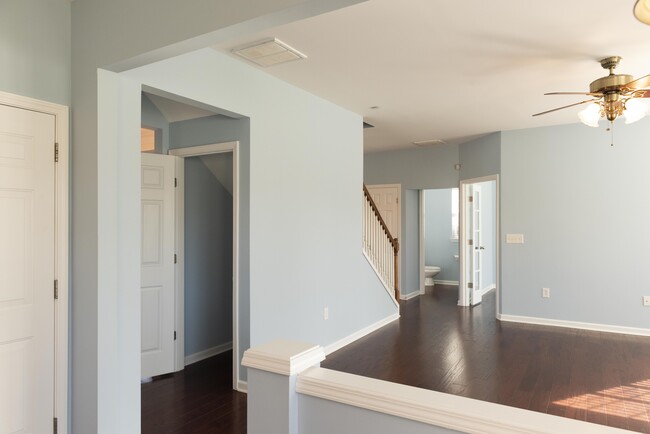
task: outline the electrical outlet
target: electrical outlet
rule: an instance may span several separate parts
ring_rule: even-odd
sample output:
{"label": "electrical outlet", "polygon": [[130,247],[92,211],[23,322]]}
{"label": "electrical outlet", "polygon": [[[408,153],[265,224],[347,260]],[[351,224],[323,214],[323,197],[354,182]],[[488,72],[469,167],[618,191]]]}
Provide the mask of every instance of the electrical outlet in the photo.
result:
{"label": "electrical outlet", "polygon": [[328,320],[329,318],[329,311],[328,307],[325,307],[323,311],[323,318],[324,320]]}
{"label": "electrical outlet", "polygon": [[550,298],[550,288],[542,288],[542,297],[545,298]]}
{"label": "electrical outlet", "polygon": [[650,307],[650,296],[644,296],[643,299],[643,306]]}

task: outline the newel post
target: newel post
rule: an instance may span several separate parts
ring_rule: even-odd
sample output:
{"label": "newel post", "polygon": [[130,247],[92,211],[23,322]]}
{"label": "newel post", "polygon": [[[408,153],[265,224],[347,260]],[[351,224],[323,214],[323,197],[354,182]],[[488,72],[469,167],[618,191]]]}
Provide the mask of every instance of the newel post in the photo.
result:
{"label": "newel post", "polygon": [[249,434],[298,434],[298,420],[297,397],[295,387],[298,374],[313,366],[319,366],[321,361],[326,358],[322,347],[301,342],[282,340],[277,340],[266,344],[247,350],[242,360],[242,365],[248,367],[247,429]]}

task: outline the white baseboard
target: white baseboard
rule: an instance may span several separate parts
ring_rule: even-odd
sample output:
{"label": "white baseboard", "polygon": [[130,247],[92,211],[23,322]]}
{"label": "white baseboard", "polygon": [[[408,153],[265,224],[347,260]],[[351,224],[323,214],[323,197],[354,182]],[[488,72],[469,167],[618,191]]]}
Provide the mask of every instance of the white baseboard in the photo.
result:
{"label": "white baseboard", "polygon": [[224,344],[213,347],[190,355],[184,357],[185,366],[187,366],[200,361],[227,351],[232,350],[232,341]]}
{"label": "white baseboard", "polygon": [[399,313],[395,313],[379,321],[356,332],[325,347],[324,348],[325,355],[328,355],[361,338],[396,320],[400,317]]}
{"label": "white baseboard", "polygon": [[570,328],[594,331],[602,332],[623,334],[643,336],[650,336],[650,329],[638,328],[601,324],[587,323],[561,320],[541,318],[514,315],[498,314],[496,318],[502,321],[520,323]]}
{"label": "white baseboard", "polygon": [[417,297],[421,295],[419,290],[416,290],[416,291],[406,294],[401,294],[400,297],[401,300],[408,300]]}
{"label": "white baseboard", "polygon": [[244,393],[247,393],[247,382],[242,380],[239,380],[237,384],[237,391]]}
{"label": "white baseboard", "polygon": [[482,296],[486,294],[492,290],[496,289],[496,284],[492,284],[482,289],[481,294]]}
{"label": "white baseboard", "polygon": [[434,282],[435,284],[448,285],[459,285],[459,281],[445,280],[435,280],[434,278]]}

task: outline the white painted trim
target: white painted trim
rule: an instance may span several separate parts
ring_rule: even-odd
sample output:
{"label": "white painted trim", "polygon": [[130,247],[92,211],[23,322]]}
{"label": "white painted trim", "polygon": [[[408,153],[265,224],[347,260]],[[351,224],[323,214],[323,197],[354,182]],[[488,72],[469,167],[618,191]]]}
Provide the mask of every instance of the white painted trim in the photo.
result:
{"label": "white painted trim", "polygon": [[243,393],[248,393],[247,382],[242,380],[240,380],[239,382],[238,380],[238,385],[236,390]]}
{"label": "white painted trim", "polygon": [[184,164],[184,159],[176,156],[175,161],[175,175],[177,182],[177,186],[175,190],[175,252],[177,256],[177,262],[175,265],[175,325],[176,337],[174,349],[175,355],[175,371],[179,371],[183,369],[186,364],[184,351],[185,345],[184,296],[184,272],[185,268],[184,253],[185,251],[184,246],[185,216],[184,207],[185,187]]}
{"label": "white painted trim", "polygon": [[401,293],[400,299],[405,301],[419,296],[422,295],[420,291],[418,290],[405,294]]}
{"label": "white painted trim", "polygon": [[496,289],[496,284],[493,284],[486,287],[481,290],[481,294],[484,295],[491,291],[492,290]]}
{"label": "white painted trim", "polygon": [[249,349],[245,352],[242,361],[242,365],[251,368],[279,374],[288,376],[295,375],[314,365],[318,364],[326,358],[322,347],[318,345],[313,345],[302,342],[283,340],[275,340],[263,345]]}
{"label": "white painted trim", "polygon": [[55,139],[59,146],[59,161],[55,166],[55,277],[58,281],[58,293],[59,297],[55,305],[55,322],[54,326],[55,342],[55,350],[54,383],[55,387],[54,406],[54,415],[58,420],[58,429],[64,433],[68,432],[68,374],[69,362],[68,358],[69,296],[69,165],[70,158],[69,145],[69,107],[0,91],[0,104],[52,115],[55,117]]}
{"label": "white painted trim", "polygon": [[223,344],[194,353],[184,358],[185,367],[192,364],[206,359],[223,353],[232,350],[232,341],[227,343]]}
{"label": "white painted trim", "polygon": [[434,279],[434,284],[449,285],[459,285],[459,281],[445,280],[438,280]]}
{"label": "white painted trim", "polygon": [[426,286],[425,283],[425,274],[424,270],[425,266],[425,240],[426,236],[425,223],[425,208],[426,202],[424,190],[420,189],[419,192],[419,258],[419,287],[420,295],[424,295]]}
{"label": "white painted trim", "polygon": [[313,367],[299,375],[296,384],[296,391],[302,394],[395,416],[431,425],[467,433],[532,434],[580,433],[582,434],[629,433],[628,431],[556,416],[438,392],[317,367]]}
{"label": "white painted trim", "polygon": [[399,313],[395,313],[383,319],[337,341],[329,345],[324,348],[325,354],[326,356],[375,331],[392,322],[399,319]]}
{"label": "white painted trim", "polygon": [[459,289],[458,306],[469,306],[469,300],[466,288],[465,277],[466,271],[465,269],[467,260],[464,246],[466,246],[467,241],[467,237],[465,229],[466,199],[466,192],[464,187],[470,184],[485,182],[490,181],[495,181],[495,227],[495,234],[496,242],[495,249],[496,287],[496,317],[499,318],[500,314],[500,291],[501,257],[500,250],[501,246],[500,237],[500,176],[497,174],[470,179],[461,180],[459,184],[459,198],[460,204],[459,213],[459,221],[460,241],[459,252],[460,258]]}
{"label": "white painted trim", "polygon": [[[232,308],[233,334],[233,381],[232,386],[234,390],[239,390],[240,374],[240,363],[239,356],[240,348],[239,325],[239,254],[240,244],[239,227],[240,205],[240,182],[239,141],[225,142],[205,145],[169,150],[168,154],[180,157],[189,157],[229,152],[233,152],[233,304]],[[177,235],[184,237],[184,231]],[[177,322],[177,331],[181,328]]]}
{"label": "white painted trim", "polygon": [[384,281],[381,276],[379,272],[373,263],[373,262],[368,256],[362,247],[362,252],[368,263],[371,267],[384,288],[391,299],[397,308],[399,308],[399,304],[396,299],[394,289],[389,288],[389,287]]}
{"label": "white painted trim", "polygon": [[589,323],[561,320],[522,316],[501,314],[496,317],[502,321],[538,325],[578,329],[593,331],[622,334],[644,336],[650,336],[650,329],[646,328],[637,328],[622,326]]}

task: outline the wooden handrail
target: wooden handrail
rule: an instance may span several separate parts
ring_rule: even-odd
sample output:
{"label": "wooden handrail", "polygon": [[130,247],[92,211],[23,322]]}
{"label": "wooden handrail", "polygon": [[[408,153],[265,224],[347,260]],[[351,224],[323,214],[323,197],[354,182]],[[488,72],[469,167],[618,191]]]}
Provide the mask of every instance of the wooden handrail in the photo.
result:
{"label": "wooden handrail", "polygon": [[399,242],[397,238],[393,237],[391,233],[369,192],[365,184],[363,184],[363,190],[366,200],[368,201],[373,212],[377,218],[392,247],[394,259],[393,263],[394,271],[394,292],[396,300],[399,302],[400,298],[398,265],[399,263]]}
{"label": "wooden handrail", "polygon": [[366,198],[369,202],[373,211],[377,217],[384,231],[389,239],[394,250],[395,254],[397,254],[399,250],[399,243],[397,239],[392,236],[389,229],[381,215],[365,184],[363,184],[363,188],[364,194]]}

